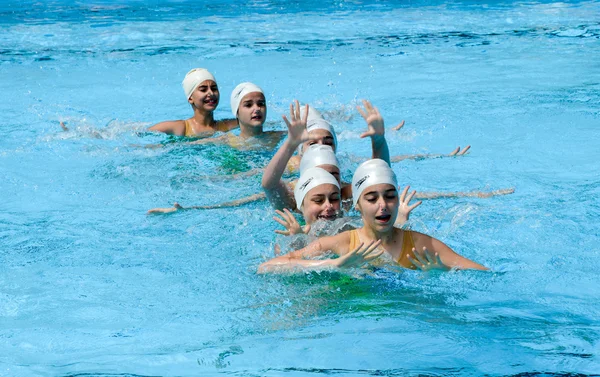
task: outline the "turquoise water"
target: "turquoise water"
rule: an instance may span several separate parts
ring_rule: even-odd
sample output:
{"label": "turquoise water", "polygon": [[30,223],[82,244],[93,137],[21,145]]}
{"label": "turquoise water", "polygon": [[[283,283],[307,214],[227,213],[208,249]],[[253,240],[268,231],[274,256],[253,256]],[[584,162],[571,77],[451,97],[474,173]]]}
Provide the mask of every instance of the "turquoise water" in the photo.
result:
{"label": "turquoise water", "polygon": [[[600,375],[599,193],[600,59],[600,2],[385,2],[331,1],[309,2],[259,1],[250,2],[98,1],[88,5],[72,1],[26,2],[0,4],[0,111],[2,115],[0,245],[0,376],[136,375],[151,376],[256,376],[555,375]],[[222,147],[185,147],[172,143],[156,150],[139,146],[167,141],[166,137],[142,132],[156,121],[186,118],[190,112],[179,83],[192,67],[206,67],[216,75],[222,94],[217,118],[230,117],[228,96],[237,83],[251,80],[264,88],[268,102],[268,128],[285,129],[280,120],[293,98],[313,104],[337,127],[341,155],[369,156],[369,143],[359,139],[364,124],[353,107],[366,97],[379,107],[389,127],[405,119],[403,130],[386,135],[393,154],[449,152],[457,146],[473,145],[466,157],[400,162],[393,166],[401,181],[420,191],[450,191],[515,187],[514,195],[487,199],[428,200],[412,214],[412,227],[443,240],[460,253],[492,268],[493,273],[465,272],[426,276],[410,271],[355,280],[332,274],[286,277],[254,275],[257,266],[273,254],[277,224],[269,220],[273,212],[265,201],[233,209],[183,212],[168,216],[146,216],[145,211],[156,206],[213,204],[260,192],[260,176],[236,181],[211,180],[206,177],[259,166],[269,161],[270,153],[241,153]],[[345,179],[356,165],[345,159]],[[61,119],[71,127],[66,133],[58,127]]]}

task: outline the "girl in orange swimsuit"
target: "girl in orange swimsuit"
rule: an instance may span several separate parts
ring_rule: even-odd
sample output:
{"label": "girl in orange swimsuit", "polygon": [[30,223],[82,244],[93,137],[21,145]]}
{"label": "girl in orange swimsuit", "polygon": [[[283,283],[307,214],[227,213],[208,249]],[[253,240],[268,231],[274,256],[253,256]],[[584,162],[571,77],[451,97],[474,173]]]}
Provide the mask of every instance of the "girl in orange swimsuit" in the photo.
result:
{"label": "girl in orange swimsuit", "polygon": [[[403,230],[393,226],[398,213],[399,201],[396,177],[393,171],[384,160],[372,159],[360,165],[356,171],[352,181],[354,207],[360,212],[364,224],[362,228],[341,233],[337,235],[319,238],[304,248],[272,259],[260,265],[258,271],[260,273],[301,270],[316,270],[359,267],[368,262],[374,262],[379,259],[379,264],[388,260],[404,267],[426,271],[431,270],[470,269],[487,270],[486,267],[459,255],[439,240],[421,233]],[[320,260],[310,259],[324,254],[329,251],[337,254],[339,258]]]}
{"label": "girl in orange swimsuit", "polygon": [[182,83],[183,88],[187,101],[191,105],[194,115],[190,118],[186,120],[178,120],[161,122],[149,128],[149,131],[157,131],[177,136],[196,137],[205,137],[210,136],[218,131],[228,131],[238,127],[237,120],[231,119],[218,121],[214,120],[213,113],[219,103],[220,95],[218,86],[214,77],[208,70],[201,68],[195,68],[187,73]]}

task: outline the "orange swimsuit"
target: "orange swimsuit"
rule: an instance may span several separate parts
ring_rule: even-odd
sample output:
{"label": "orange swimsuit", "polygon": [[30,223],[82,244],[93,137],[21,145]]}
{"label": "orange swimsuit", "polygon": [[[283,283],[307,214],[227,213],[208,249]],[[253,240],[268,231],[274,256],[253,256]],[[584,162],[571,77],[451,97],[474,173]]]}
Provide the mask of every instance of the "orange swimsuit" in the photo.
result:
{"label": "orange swimsuit", "polygon": [[[417,268],[412,264],[408,258],[409,255],[412,259],[416,259],[412,250],[415,246],[412,234],[413,232],[404,229],[403,234],[403,239],[401,252],[400,256],[396,262],[400,265],[406,268],[413,269]],[[350,230],[350,240],[349,251],[356,249],[361,243],[360,237],[358,233],[358,229]]]}

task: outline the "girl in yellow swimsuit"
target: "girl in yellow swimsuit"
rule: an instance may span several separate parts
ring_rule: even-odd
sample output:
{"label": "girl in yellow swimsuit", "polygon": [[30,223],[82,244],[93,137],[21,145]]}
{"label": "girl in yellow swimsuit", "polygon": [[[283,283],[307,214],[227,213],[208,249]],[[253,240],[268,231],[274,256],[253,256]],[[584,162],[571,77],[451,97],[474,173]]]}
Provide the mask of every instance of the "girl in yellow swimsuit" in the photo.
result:
{"label": "girl in yellow swimsuit", "polygon": [[192,117],[186,120],[178,120],[161,122],[149,128],[150,131],[157,131],[173,135],[191,137],[205,137],[210,136],[216,132],[221,131],[225,132],[238,127],[237,120],[231,119],[218,121],[214,120],[213,113],[219,103],[220,95],[216,80],[212,74],[207,70],[203,68],[195,68],[187,73],[182,83],[183,89],[188,102],[191,106],[194,113]]}
{"label": "girl in yellow swimsuit", "polygon": [[[384,160],[372,159],[360,165],[353,176],[352,187],[355,194],[353,200],[355,207],[361,214],[364,227],[332,236],[322,237],[314,241],[304,248],[272,259],[260,265],[258,273],[303,270],[301,271],[359,267],[368,262],[374,262],[379,259],[379,263],[389,260],[403,267],[424,270],[435,270],[466,269],[487,270],[486,267],[459,255],[439,240],[422,233],[404,230],[394,227],[395,218],[398,214],[399,204],[396,176],[388,164]],[[337,254],[339,258],[320,260],[311,259],[322,255],[329,251]]]}

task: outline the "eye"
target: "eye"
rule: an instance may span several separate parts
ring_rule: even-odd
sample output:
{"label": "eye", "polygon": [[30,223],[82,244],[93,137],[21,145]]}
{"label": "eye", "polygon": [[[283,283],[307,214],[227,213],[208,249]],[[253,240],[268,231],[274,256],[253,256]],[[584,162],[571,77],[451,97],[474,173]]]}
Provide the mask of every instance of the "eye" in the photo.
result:
{"label": "eye", "polygon": [[211,86],[211,90],[214,91],[218,91],[218,87],[215,85],[216,86]]}
{"label": "eye", "polygon": [[263,107],[267,106],[265,105],[267,104],[263,101],[259,101],[258,104],[258,106]]}
{"label": "eye", "polygon": [[317,204],[322,204],[324,200],[319,198],[320,199],[312,199],[313,202]]}

